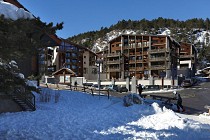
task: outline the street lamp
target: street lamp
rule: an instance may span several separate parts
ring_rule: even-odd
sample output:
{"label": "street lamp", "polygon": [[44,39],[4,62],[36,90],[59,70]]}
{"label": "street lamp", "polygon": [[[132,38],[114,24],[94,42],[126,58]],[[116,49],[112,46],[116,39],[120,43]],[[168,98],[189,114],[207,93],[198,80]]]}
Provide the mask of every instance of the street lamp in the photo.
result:
{"label": "street lamp", "polygon": [[100,89],[101,85],[100,87],[101,82],[100,81],[100,64],[104,62],[103,61],[102,59],[97,59],[96,62],[98,65],[98,82],[99,96],[100,99]]}

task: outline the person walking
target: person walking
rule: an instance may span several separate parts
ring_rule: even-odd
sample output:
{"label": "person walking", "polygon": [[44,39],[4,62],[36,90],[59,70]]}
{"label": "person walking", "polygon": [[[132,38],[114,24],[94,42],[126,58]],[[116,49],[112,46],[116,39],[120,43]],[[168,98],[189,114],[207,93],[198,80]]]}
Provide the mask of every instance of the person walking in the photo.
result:
{"label": "person walking", "polygon": [[142,97],[141,93],[142,95],[142,91],[143,89],[141,84],[139,84],[138,87],[139,96]]}
{"label": "person walking", "polygon": [[173,91],[173,92],[175,96],[176,101],[177,99],[177,112],[180,112],[180,108],[181,108],[183,113],[185,110],[182,104],[182,99],[180,95],[177,91]]}
{"label": "person walking", "polygon": [[77,81],[74,82],[75,90],[77,90]]}

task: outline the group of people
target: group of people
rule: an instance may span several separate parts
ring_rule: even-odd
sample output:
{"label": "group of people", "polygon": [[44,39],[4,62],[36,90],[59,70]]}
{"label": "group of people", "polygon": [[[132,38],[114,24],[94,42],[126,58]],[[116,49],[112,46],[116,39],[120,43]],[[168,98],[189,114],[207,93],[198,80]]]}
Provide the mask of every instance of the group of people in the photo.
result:
{"label": "group of people", "polygon": [[[175,97],[173,98],[177,100],[177,105],[176,103],[177,107],[177,112],[180,112],[182,110],[183,113],[185,110],[185,109],[182,104],[182,99],[179,93],[175,90],[173,92]],[[141,98],[143,97],[142,94],[143,89],[141,84],[140,84],[137,86],[139,95]]]}

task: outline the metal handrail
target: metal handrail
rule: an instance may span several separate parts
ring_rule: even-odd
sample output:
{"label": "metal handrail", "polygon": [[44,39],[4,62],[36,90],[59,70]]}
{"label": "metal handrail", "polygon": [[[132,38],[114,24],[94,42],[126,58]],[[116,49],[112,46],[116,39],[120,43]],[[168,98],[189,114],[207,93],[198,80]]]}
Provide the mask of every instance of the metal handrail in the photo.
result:
{"label": "metal handrail", "polygon": [[26,96],[26,92],[22,92],[18,89],[15,90],[15,95],[19,96],[20,98],[24,100],[27,105],[32,109],[33,109],[34,112],[36,110],[35,103],[35,95],[31,93],[28,94],[31,96],[32,96],[32,101],[29,99],[31,98]]}

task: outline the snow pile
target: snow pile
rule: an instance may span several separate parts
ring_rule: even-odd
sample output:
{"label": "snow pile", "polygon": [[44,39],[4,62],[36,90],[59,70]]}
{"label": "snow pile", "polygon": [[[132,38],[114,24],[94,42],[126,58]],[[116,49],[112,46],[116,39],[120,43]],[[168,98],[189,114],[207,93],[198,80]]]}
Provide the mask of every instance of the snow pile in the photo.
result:
{"label": "snow pile", "polygon": [[205,42],[203,43],[207,45],[209,44],[208,40],[210,40],[210,32],[208,31],[202,31],[198,32],[195,34],[196,38],[195,43],[201,42]]}
{"label": "snow pile", "polygon": [[4,15],[5,18],[15,20],[22,18],[25,19],[32,19],[34,18],[32,14],[28,12],[21,8],[19,8],[12,4],[6,2],[0,1],[0,15]]}
{"label": "snow pile", "polygon": [[168,28],[164,28],[166,29],[163,29],[160,31],[161,33],[157,35],[169,35],[170,37],[171,33],[171,29],[170,31]]}
{"label": "snow pile", "polygon": [[[0,139],[6,139],[10,140],[17,139],[60,139],[64,140],[73,139],[93,139],[108,140],[123,139],[174,139],[178,140],[187,139],[195,140],[200,139],[210,139],[210,124],[204,124],[188,119],[181,118],[177,113],[165,108],[161,109],[157,103],[150,105],[143,104],[139,105],[136,104],[129,107],[123,107],[123,99],[111,97],[108,101],[106,96],[99,97],[79,92],[67,91],[63,91],[44,89],[54,95],[56,92],[60,92],[60,98],[58,103],[52,102],[37,102],[37,110],[34,112],[30,112],[8,113],[0,114]],[[38,98],[39,95],[35,96]]]}
{"label": "snow pile", "polygon": [[38,88],[37,83],[37,81],[34,81],[26,80],[26,85],[33,87]]}
{"label": "snow pile", "polygon": [[[105,49],[103,48],[107,48],[108,44],[108,42],[117,37],[123,34],[137,34],[136,31],[130,30],[121,30],[123,31],[119,30],[114,30],[110,32],[105,35],[104,38],[99,38],[96,40],[92,49],[93,52],[101,51]],[[87,40],[86,39],[84,40],[83,41],[83,42]]]}

